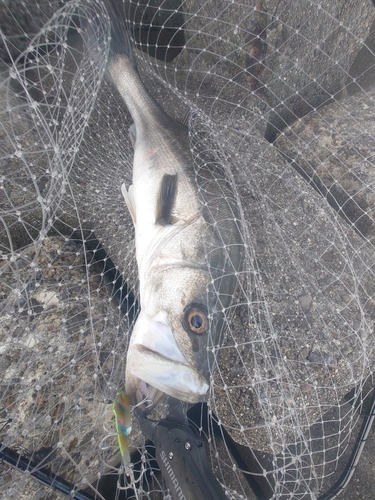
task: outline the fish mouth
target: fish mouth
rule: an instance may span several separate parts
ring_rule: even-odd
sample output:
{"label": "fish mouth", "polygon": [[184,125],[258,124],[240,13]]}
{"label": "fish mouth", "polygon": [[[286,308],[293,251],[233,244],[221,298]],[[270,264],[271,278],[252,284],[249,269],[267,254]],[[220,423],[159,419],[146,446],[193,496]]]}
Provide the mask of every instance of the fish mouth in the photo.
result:
{"label": "fish mouth", "polygon": [[144,412],[150,412],[160,401],[164,394],[163,392],[152,386],[142,380],[137,378],[136,381],[136,405]]}
{"label": "fish mouth", "polygon": [[137,388],[137,399],[142,398],[152,402],[153,407],[156,403],[156,400],[159,400],[163,393],[183,401],[191,403],[195,403],[202,401],[207,392],[209,387],[206,381],[195,368],[187,364],[172,360],[161,355],[140,344],[135,344],[133,354],[136,364],[131,369],[131,374],[138,379]]}
{"label": "fish mouth", "polygon": [[190,403],[196,403],[204,400],[209,387],[208,383],[195,367],[189,364],[179,349],[170,327],[165,320],[160,321],[160,316],[150,320],[138,317],[139,324],[133,333],[134,337],[129,348],[127,359],[126,378],[127,392],[134,395],[137,403],[143,402],[147,409],[156,405],[164,393],[182,401]]}

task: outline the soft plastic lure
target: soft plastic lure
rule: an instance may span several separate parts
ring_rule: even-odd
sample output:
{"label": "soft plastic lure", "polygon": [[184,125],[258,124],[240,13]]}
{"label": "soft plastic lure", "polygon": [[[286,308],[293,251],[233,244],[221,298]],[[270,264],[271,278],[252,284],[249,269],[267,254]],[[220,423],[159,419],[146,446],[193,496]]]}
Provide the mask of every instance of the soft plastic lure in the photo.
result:
{"label": "soft plastic lure", "polygon": [[128,436],[131,431],[131,427],[130,404],[129,399],[126,393],[122,391],[118,394],[113,403],[113,409],[115,417],[116,428],[118,439],[118,441],[123,463],[127,469],[129,469],[130,459]]}

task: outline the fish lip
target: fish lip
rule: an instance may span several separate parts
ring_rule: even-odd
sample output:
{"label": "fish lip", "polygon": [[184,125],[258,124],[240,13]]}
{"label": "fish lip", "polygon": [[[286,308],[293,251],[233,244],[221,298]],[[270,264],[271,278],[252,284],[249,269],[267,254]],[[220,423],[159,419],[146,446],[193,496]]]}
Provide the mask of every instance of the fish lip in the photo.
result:
{"label": "fish lip", "polygon": [[173,362],[180,362],[186,364],[188,364],[185,357],[178,346],[168,321],[168,317],[166,311],[160,311],[151,320],[141,315],[138,317],[132,336],[131,344],[128,353],[128,360],[132,351],[137,345],[145,351],[170,360]]}
{"label": "fish lip", "polygon": [[[171,359],[141,344],[133,344],[132,349],[137,362],[130,367],[129,372],[133,378],[133,382],[136,388],[136,399],[138,404],[142,403],[146,405],[146,409],[150,409],[155,406],[160,400],[163,394],[168,395],[189,403],[196,403],[205,400],[209,387],[208,383],[204,378],[196,369],[186,362]],[[153,396],[145,395],[144,387],[150,392],[156,391]],[[147,369],[142,368],[146,363]],[[150,403],[146,404],[146,398]],[[155,367],[153,371],[150,366]]]}
{"label": "fish lip", "polygon": [[165,356],[161,353],[150,348],[143,344],[139,343],[135,343],[132,347],[139,351],[141,351],[148,354],[152,356],[156,356],[162,360],[165,360],[166,362],[173,363],[180,365],[184,365],[188,367],[190,366],[181,353],[181,361],[176,358]]}

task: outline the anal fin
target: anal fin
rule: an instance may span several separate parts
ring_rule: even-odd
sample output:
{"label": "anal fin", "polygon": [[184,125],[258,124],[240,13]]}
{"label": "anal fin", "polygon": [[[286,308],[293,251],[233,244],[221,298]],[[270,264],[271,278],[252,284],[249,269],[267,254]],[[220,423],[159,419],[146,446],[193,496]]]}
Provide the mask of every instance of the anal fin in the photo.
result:
{"label": "anal fin", "polygon": [[136,210],[135,206],[133,190],[133,186],[131,185],[129,186],[129,190],[127,190],[125,184],[122,184],[121,189],[122,194],[124,198],[130,214],[134,225],[136,224]]}
{"label": "anal fin", "polygon": [[158,197],[157,201],[155,223],[163,226],[171,223],[172,212],[175,202],[177,191],[177,174],[172,175],[170,174],[165,174],[162,179]]}

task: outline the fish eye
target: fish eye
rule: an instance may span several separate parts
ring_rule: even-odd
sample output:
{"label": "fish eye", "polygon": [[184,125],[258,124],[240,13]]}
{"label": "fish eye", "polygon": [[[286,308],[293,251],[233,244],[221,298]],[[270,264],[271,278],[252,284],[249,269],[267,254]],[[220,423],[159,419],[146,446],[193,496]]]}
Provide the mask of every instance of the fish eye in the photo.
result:
{"label": "fish eye", "polygon": [[184,322],[183,322],[185,330],[192,333],[198,334],[202,334],[206,332],[208,327],[208,323],[207,312],[203,306],[193,305],[185,311],[184,316]]}

